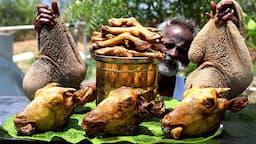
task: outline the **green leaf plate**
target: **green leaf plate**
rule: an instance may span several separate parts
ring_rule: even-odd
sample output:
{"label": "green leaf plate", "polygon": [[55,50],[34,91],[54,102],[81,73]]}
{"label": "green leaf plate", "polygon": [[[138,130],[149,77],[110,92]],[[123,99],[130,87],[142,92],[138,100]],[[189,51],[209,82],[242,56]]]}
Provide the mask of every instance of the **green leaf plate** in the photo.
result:
{"label": "green leaf plate", "polygon": [[[190,138],[178,140],[170,139],[164,139],[160,123],[161,118],[153,118],[149,120],[142,122],[140,125],[139,133],[134,136],[115,136],[104,138],[89,138],[85,136],[85,132],[83,130],[80,126],[83,118],[89,110],[95,108],[95,102],[90,102],[92,103],[88,103],[83,107],[79,107],[75,108],[75,113],[70,118],[67,124],[61,129],[53,131],[48,131],[41,133],[34,134],[31,136],[18,136],[16,131],[14,127],[13,120],[15,116],[8,118],[3,125],[3,129],[7,131],[9,135],[15,138],[22,139],[37,140],[49,142],[52,141],[63,140],[70,143],[77,143],[83,141],[90,142],[94,144],[101,143],[116,143],[120,142],[137,143],[190,143],[198,143],[207,141],[221,134],[223,130],[223,124],[213,135],[205,137]],[[166,108],[172,108],[176,107],[179,103],[178,101],[170,98],[165,100]]]}

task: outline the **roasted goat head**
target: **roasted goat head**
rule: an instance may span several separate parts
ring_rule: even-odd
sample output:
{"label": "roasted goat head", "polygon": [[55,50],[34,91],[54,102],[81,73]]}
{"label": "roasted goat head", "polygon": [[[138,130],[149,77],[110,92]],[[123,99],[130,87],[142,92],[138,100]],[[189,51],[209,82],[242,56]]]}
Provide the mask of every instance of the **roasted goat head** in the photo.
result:
{"label": "roasted goat head", "polygon": [[73,108],[76,103],[83,104],[87,102],[85,101],[91,99],[85,97],[91,94],[90,88],[86,87],[77,91],[73,88],[69,88],[61,87],[56,83],[52,83],[36,91],[34,100],[29,103],[22,112],[16,114],[14,121],[14,125],[18,133],[22,135],[28,135],[32,134],[36,132],[51,130],[62,127],[62,126],[66,121],[72,113]]}
{"label": "roasted goat head", "polygon": [[238,111],[246,106],[248,101],[247,97],[241,97],[228,100],[224,98],[220,98],[219,95],[222,93],[229,91],[229,88],[192,88],[187,90],[186,90],[184,94],[183,99],[179,105],[172,111],[166,115],[164,117],[161,121],[163,131],[166,138],[171,138],[178,139],[182,136],[192,137],[195,136],[200,136],[204,134],[208,134],[217,130],[224,116],[224,113],[226,109],[230,110],[234,112]]}
{"label": "roasted goat head", "polygon": [[161,115],[164,111],[163,105],[160,101],[152,102],[154,101],[149,102],[145,102],[142,96],[148,91],[138,88],[133,88],[124,86],[119,88],[112,90],[109,94],[104,100],[99,103],[95,109],[87,113],[87,115],[83,118],[82,127],[85,131],[88,136],[92,137],[92,136],[112,134],[113,135],[131,135],[135,133],[143,119],[149,115],[153,114],[154,115]]}

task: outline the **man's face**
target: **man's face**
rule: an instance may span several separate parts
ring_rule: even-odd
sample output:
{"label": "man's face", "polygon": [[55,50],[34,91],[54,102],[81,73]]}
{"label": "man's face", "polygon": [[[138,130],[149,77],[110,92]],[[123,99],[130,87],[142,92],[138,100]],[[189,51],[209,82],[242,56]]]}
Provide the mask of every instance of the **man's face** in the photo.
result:
{"label": "man's face", "polygon": [[171,77],[169,76],[175,76],[178,71],[183,69],[184,67],[180,61],[176,59],[172,59],[168,54],[165,59],[166,60],[162,60],[164,61],[159,62],[159,67],[158,69],[159,73],[165,76]]}
{"label": "man's face", "polygon": [[169,26],[168,27],[164,33],[163,31],[164,37],[164,47],[162,47],[162,51],[164,51],[167,55],[165,59],[159,63],[159,73],[166,76],[175,76],[178,71],[189,63],[188,55],[188,51],[193,38],[192,32],[188,29],[181,26],[177,24],[173,24]]}

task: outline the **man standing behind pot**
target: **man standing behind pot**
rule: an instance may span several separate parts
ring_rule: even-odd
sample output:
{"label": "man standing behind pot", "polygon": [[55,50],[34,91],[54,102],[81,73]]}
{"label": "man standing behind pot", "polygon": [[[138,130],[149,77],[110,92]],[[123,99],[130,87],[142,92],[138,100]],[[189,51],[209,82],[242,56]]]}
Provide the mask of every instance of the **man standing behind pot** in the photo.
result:
{"label": "man standing behind pot", "polygon": [[183,94],[184,88],[184,78],[180,76],[177,75],[177,72],[189,64],[188,53],[189,48],[192,41],[197,32],[197,28],[194,23],[190,20],[188,20],[183,17],[176,17],[169,20],[162,22],[158,27],[158,29],[162,31],[164,39],[164,45],[159,47],[163,50],[161,51],[166,53],[166,55],[165,60],[164,60],[159,63],[158,76],[158,93],[162,96],[172,96],[176,99],[181,100]]}

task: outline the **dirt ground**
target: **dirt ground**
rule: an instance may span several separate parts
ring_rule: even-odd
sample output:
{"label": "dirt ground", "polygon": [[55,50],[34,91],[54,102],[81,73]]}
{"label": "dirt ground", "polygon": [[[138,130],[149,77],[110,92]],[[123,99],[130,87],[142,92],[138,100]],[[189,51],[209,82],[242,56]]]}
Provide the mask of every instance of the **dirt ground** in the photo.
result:
{"label": "dirt ground", "polygon": [[[38,54],[37,53],[37,41],[35,40],[25,40],[27,41],[23,41],[15,42],[13,45],[13,52],[14,56],[16,54],[28,52],[33,52],[34,55]],[[249,101],[251,103],[256,103],[256,77],[254,77],[254,79],[249,88],[243,93],[247,95],[248,95]],[[31,61],[21,61],[23,62],[18,62],[16,63],[19,68],[22,69],[23,72],[27,72],[25,71],[30,67],[31,63]],[[256,63],[256,50],[249,49],[253,63]],[[78,47],[81,52],[82,50],[83,52],[84,48],[82,43],[78,43]],[[92,79],[94,79],[93,77]]]}

